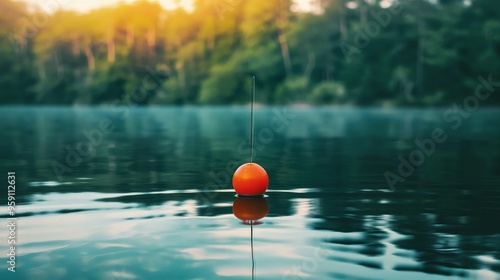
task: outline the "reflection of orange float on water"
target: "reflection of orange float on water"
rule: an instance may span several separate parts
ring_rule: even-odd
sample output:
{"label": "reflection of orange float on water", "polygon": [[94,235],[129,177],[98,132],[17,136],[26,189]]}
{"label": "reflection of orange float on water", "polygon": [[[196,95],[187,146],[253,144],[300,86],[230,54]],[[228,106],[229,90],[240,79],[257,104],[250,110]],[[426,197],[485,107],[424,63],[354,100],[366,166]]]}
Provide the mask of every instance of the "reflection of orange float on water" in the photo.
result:
{"label": "reflection of orange float on water", "polygon": [[268,187],[269,183],[269,179],[266,171],[263,167],[258,164],[252,162],[253,148],[253,133],[254,129],[253,120],[253,106],[255,102],[255,75],[252,79],[252,98],[251,105],[250,128],[250,163],[246,163],[240,166],[234,173],[232,183],[235,190],[238,195],[245,196],[256,196],[263,195],[266,191]]}
{"label": "reflection of orange float on water", "polygon": [[266,198],[262,197],[256,198],[245,198],[237,197],[233,203],[233,212],[234,216],[243,221],[243,224],[257,225],[262,223],[258,221],[268,215],[269,209],[269,205]]}
{"label": "reflection of orange float on water", "polygon": [[234,216],[241,220],[244,225],[250,225],[250,245],[251,249],[252,271],[252,279],[254,279],[255,273],[254,247],[253,244],[253,226],[263,224],[259,220],[267,216],[269,209],[269,205],[266,198],[263,196],[261,197],[236,197],[233,203],[233,212]]}

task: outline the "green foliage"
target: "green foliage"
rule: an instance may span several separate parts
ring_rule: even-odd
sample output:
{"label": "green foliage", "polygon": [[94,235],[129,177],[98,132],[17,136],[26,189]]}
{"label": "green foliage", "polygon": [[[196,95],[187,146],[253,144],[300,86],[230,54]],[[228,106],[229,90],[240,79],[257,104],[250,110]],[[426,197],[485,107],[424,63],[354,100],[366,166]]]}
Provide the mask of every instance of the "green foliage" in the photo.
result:
{"label": "green foliage", "polygon": [[19,26],[18,22],[27,16],[26,8],[21,4],[16,2],[2,1],[0,4],[0,88],[1,92],[0,97],[0,103],[13,103],[17,104],[28,103],[33,103],[35,100],[35,93],[33,89],[36,79],[35,74],[32,69],[34,61],[32,50],[32,45],[25,39],[27,35],[19,33]]}
{"label": "green foliage", "polygon": [[[240,104],[248,102],[251,75],[257,78],[258,102],[269,104],[289,104],[294,103],[371,105],[378,104],[423,105],[443,105],[461,101],[476,91],[479,76],[487,77],[492,73],[494,82],[500,78],[500,10],[496,0],[475,0],[466,5],[462,0],[398,0],[391,7],[382,8],[379,1],[324,0],[315,2],[317,13],[293,12],[291,0],[228,1],[226,6],[217,1],[194,1],[194,11],[164,10],[157,2],[141,1],[104,8],[84,14],[61,10],[49,15],[42,11],[30,11],[18,1],[4,0],[0,4],[0,104],[109,104],[123,99],[130,100],[139,89],[147,95],[137,104]],[[487,104],[500,104],[500,94],[492,94]]]}
{"label": "green foliage", "polygon": [[340,104],[345,103],[347,99],[345,87],[341,84],[336,82],[322,82],[315,86],[310,96],[309,97],[309,101],[313,104]]}
{"label": "green foliage", "polygon": [[276,94],[276,98],[275,102],[279,104],[286,104],[304,101],[304,96],[307,92],[307,88],[308,82],[306,78],[302,77],[295,77],[284,81],[278,88]]}
{"label": "green foliage", "polygon": [[154,98],[151,102],[158,104],[181,104],[185,98],[185,94],[180,84],[179,80],[174,78],[175,79],[169,79],[163,84],[162,88]]}
{"label": "green foliage", "polygon": [[239,101],[243,101],[242,97],[247,89],[244,87],[246,75],[245,75],[248,63],[248,59],[244,53],[237,53],[226,63],[213,66],[210,72],[209,78],[204,81],[201,88],[200,97],[200,103],[215,104],[221,104]]}

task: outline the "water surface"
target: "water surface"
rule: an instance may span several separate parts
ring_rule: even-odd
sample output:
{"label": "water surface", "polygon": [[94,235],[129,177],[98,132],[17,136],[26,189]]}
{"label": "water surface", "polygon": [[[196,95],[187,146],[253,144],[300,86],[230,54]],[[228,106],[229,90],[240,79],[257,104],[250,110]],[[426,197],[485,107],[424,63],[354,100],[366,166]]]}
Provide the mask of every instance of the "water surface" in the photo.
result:
{"label": "water surface", "polygon": [[[270,209],[260,224],[251,226],[233,215],[234,194],[229,180],[238,165],[248,161],[248,107],[209,107],[91,108],[5,107],[0,109],[2,135],[0,165],[2,172],[15,171],[17,180],[16,200],[18,204],[18,261],[16,274],[8,273],[6,261],[0,262],[0,279],[253,279],[290,279],[416,279],[500,279],[500,132],[498,128],[499,110],[481,109],[464,118],[451,120],[443,116],[446,109],[424,110],[419,109],[281,108],[260,107],[256,109],[256,138],[254,160],[267,169],[271,182],[266,202]],[[447,140],[423,152],[415,141],[427,142],[438,128]],[[398,170],[403,161],[409,161],[412,154],[419,162],[403,177]],[[237,210],[249,214],[263,212],[261,201]],[[402,178],[391,187],[384,176],[388,171]],[[6,242],[2,240],[0,250],[7,252]],[[6,196],[2,194],[1,205],[7,205]],[[6,228],[2,226],[1,235],[7,236]],[[253,264],[252,259],[251,236],[253,240]]]}

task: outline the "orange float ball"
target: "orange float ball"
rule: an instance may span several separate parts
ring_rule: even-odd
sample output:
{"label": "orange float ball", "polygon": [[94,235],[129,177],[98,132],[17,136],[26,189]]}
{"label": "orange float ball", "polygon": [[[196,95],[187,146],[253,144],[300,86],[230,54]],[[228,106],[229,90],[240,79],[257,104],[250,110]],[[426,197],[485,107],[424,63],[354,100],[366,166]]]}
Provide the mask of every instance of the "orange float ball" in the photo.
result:
{"label": "orange float ball", "polygon": [[245,198],[237,197],[233,203],[233,212],[234,216],[241,220],[245,222],[248,221],[252,221],[254,222],[266,217],[269,211],[269,205],[266,198],[261,197],[259,198]]}
{"label": "orange float ball", "polygon": [[264,168],[259,165],[255,163],[245,163],[238,168],[234,173],[232,183],[235,190],[237,194],[247,196],[252,196],[261,195],[265,193],[268,187],[269,183],[269,179],[267,173]]}

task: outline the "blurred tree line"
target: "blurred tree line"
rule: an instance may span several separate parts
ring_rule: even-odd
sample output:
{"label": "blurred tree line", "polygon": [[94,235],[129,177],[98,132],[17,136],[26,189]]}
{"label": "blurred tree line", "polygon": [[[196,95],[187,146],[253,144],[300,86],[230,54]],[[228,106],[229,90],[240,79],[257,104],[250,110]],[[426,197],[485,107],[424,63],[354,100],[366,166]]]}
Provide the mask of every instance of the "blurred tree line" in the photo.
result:
{"label": "blurred tree line", "polygon": [[[181,9],[165,10],[156,2],[142,1],[94,10],[85,14],[48,7],[31,11],[20,2],[1,0],[0,8],[0,104],[109,104],[141,92],[140,104],[213,104],[246,103],[249,99],[251,75],[257,75],[258,102],[269,104],[307,103],[319,104],[392,105],[443,105],[462,101],[476,90],[479,75],[500,82],[500,4],[495,0],[315,0],[313,12],[296,11],[292,0],[195,0],[193,12]],[[500,104],[500,95],[497,91],[488,100],[488,104]]]}

